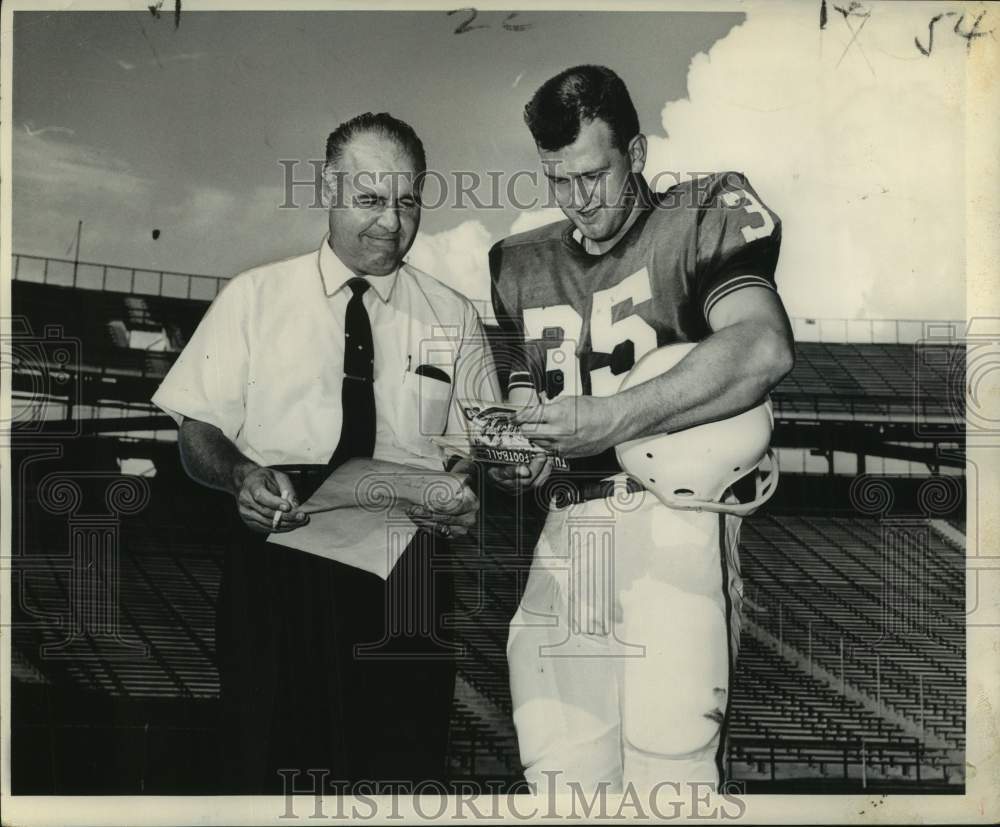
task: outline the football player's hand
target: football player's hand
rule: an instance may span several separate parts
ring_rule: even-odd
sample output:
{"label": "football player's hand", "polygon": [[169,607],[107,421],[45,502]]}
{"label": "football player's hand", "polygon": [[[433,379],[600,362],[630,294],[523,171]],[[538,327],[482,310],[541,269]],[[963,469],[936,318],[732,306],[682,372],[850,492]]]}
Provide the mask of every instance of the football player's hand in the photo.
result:
{"label": "football player's hand", "polygon": [[240,519],[253,531],[264,533],[285,533],[309,523],[309,516],[298,510],[299,504],[292,481],[285,473],[269,468],[256,466],[243,477],[236,498]]}
{"label": "football player's hand", "polygon": [[415,502],[406,508],[406,513],[414,523],[433,532],[437,536],[445,538],[465,536],[475,524],[478,515],[479,501],[469,482],[468,474],[443,473],[434,477],[425,488],[419,502]]}
{"label": "football player's hand", "polygon": [[608,398],[585,396],[572,396],[560,398],[550,402],[543,396],[540,403],[517,413],[512,419],[521,426],[525,435],[534,443],[567,458],[596,455],[616,444],[614,410]]}
{"label": "football player's hand", "polygon": [[488,471],[488,475],[491,481],[505,493],[514,494],[543,484],[550,475],[553,467],[552,457],[548,455],[540,455],[527,464],[493,466]]}

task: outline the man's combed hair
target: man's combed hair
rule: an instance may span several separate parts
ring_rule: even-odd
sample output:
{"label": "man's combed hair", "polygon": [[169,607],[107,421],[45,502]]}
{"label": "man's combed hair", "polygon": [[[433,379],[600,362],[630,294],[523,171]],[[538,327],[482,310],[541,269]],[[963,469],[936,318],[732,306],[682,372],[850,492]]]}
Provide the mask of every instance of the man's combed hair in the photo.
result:
{"label": "man's combed hair", "polygon": [[326,162],[336,168],[342,157],[345,148],[353,138],[365,134],[372,134],[393,140],[410,155],[418,173],[426,172],[426,158],[423,144],[411,126],[387,113],[376,113],[367,112],[350,119],[339,125],[328,137],[326,144]]}
{"label": "man's combed hair", "polygon": [[575,142],[582,124],[598,118],[606,122],[610,128],[617,147],[626,152],[629,143],[639,132],[638,116],[625,84],[615,72],[603,66],[583,65],[565,70],[544,83],[536,92],[525,108],[524,115],[525,121],[538,147],[547,151],[555,151]]}

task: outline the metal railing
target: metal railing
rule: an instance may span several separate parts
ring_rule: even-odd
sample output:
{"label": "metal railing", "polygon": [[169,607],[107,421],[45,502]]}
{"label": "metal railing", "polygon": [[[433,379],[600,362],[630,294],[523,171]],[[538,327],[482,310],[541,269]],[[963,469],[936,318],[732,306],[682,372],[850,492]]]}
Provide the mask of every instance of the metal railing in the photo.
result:
{"label": "metal railing", "polygon": [[958,342],[966,327],[965,322],[955,320],[812,318],[795,317],[791,319],[795,342],[882,344],[911,344],[932,337],[937,341],[946,340]]}
{"label": "metal railing", "polygon": [[772,781],[780,780],[780,767],[784,765],[799,766],[804,764],[820,767],[825,779],[833,767],[840,768],[843,781],[852,780],[864,789],[870,784],[891,778],[893,773],[918,784],[931,779],[954,783],[961,778],[961,767],[949,760],[943,751],[926,748],[918,739],[903,737],[891,740],[848,739],[847,741],[732,736],[728,758],[730,776],[735,774],[732,766],[736,761],[763,766]]}
{"label": "metal railing", "polygon": [[13,257],[12,279],[16,280],[82,289],[211,301],[228,279],[221,277],[135,267],[126,267],[101,263],[15,253]]}
{"label": "metal railing", "polygon": [[864,395],[863,389],[858,389],[853,396],[846,393],[805,392],[783,388],[780,383],[771,395],[775,417],[780,419],[809,420],[889,421],[893,422],[908,421],[949,425],[964,423],[962,399],[955,402],[948,398],[935,398],[925,393],[919,395],[915,393],[903,398],[872,394]]}

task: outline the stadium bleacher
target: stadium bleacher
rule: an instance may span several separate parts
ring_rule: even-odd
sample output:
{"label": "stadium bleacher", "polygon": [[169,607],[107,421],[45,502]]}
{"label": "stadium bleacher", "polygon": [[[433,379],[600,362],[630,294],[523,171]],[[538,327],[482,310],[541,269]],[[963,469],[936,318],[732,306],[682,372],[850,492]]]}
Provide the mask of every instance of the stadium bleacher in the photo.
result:
{"label": "stadium bleacher", "polygon": [[[777,415],[834,419],[845,418],[875,420],[912,419],[918,415],[925,420],[954,421],[961,396],[952,392],[955,371],[964,370],[964,351],[953,344],[930,340],[919,345],[871,343],[867,344],[803,342],[797,344],[795,369],[783,381],[772,397]],[[927,358],[927,351],[939,353],[941,358]]]}
{"label": "stadium bleacher", "polygon": [[[930,549],[936,565],[916,566],[917,560],[900,560],[915,571],[905,581],[927,595],[925,614],[896,633],[877,596],[885,582],[879,579],[878,523],[874,519],[767,514],[748,519],[743,532],[743,568],[749,605],[746,617],[777,635],[776,609],[781,612],[783,645],[811,653],[816,665],[838,676],[839,638],[847,642],[844,677],[847,685],[883,702],[957,751],[964,742],[964,670],[960,642],[961,590],[948,588],[949,577],[962,572],[959,553],[942,541]],[[192,536],[192,517],[178,525],[163,498],[154,495],[150,509],[122,522],[119,565],[120,641],[93,641],[84,657],[53,662],[42,656],[42,646],[56,647],[66,638],[65,623],[15,624],[15,644],[25,662],[52,684],[127,699],[212,701],[219,692],[213,663],[214,635],[213,605],[219,582],[224,532]],[[912,755],[914,738],[895,723],[802,670],[745,631],[733,695],[731,759],[736,778],[771,760],[771,745],[795,741],[795,750],[777,753],[775,778],[785,770],[827,772],[843,763],[843,745],[878,741],[904,744]],[[459,663],[462,695],[456,698],[452,765],[465,777],[516,779],[518,770],[504,657],[506,625],[514,610],[527,561],[504,546],[469,544],[456,575],[456,635],[464,647]],[[18,605],[25,616],[65,619],[75,568],[46,554],[46,565],[21,572],[23,599]],[[484,520],[503,521],[497,502],[489,502]],[[882,659],[878,677],[872,658],[876,648]],[[942,748],[936,739],[924,748],[928,755]],[[917,675],[925,675],[923,697],[918,697]],[[813,644],[808,648],[804,631],[811,621]],[[47,545],[59,547],[50,525]],[[881,772],[875,758],[868,772]]]}
{"label": "stadium bleacher", "polygon": [[[218,688],[214,662],[214,606],[225,548],[227,500],[186,480],[171,442],[171,425],[147,401],[209,304],[207,299],[62,286],[22,280],[13,284],[14,314],[25,317],[35,336],[53,334],[80,342],[81,363],[74,368],[40,350],[15,359],[13,393],[79,412],[81,404],[119,406],[122,416],[144,417],[142,435],[104,420],[80,423],[88,438],[45,442],[45,432],[25,430],[15,464],[15,494],[24,505],[15,515],[14,609],[14,783],[26,791],[87,791],[100,785],[97,772],[72,775],[83,751],[81,729],[151,757],[122,773],[119,792],[195,790],[199,782],[162,759],[178,737],[197,738],[210,756]],[[836,780],[853,790],[861,777],[905,784],[937,782],[959,790],[965,737],[965,608],[964,503],[943,514],[860,513],[847,496],[828,499],[811,494],[809,475],[786,477],[774,504],[745,522],[742,539],[747,619],[732,698],[729,766],[734,777],[773,783],[789,779]],[[517,605],[542,515],[502,497],[485,495],[479,536],[457,554],[455,633],[463,645],[453,712],[451,764],[455,778],[517,782],[519,770],[505,662],[506,626]],[[862,450],[879,452],[880,428],[896,440],[918,421],[934,421],[953,442],[955,375],[962,349],[952,343],[935,344],[943,358],[927,360],[916,343],[801,342],[795,368],[775,391],[776,443],[829,451],[829,427],[852,421],[875,435]],[[39,503],[38,486],[47,472],[75,476],[87,502],[100,503],[119,459],[142,456],[156,464],[148,506],[114,521],[118,555],[95,575],[92,560],[69,550],[68,532],[84,530],[71,514],[54,515]],[[75,616],[72,594],[114,586],[116,617]],[[81,457],[99,457],[108,477],[81,476]],[[164,350],[138,349],[133,341],[153,342],[160,333]],[[32,456],[44,444],[61,445],[62,454]],[[932,529],[932,517],[951,526],[950,534]],[[69,378],[49,382],[59,370]],[[805,421],[816,431],[795,430]]]}
{"label": "stadium bleacher", "polygon": [[[861,517],[853,521],[861,530],[848,530],[845,521],[784,517],[749,520],[741,539],[745,565],[756,588],[753,601],[783,615],[783,638],[805,649],[807,629],[811,626],[814,660],[830,672],[840,674],[840,640],[848,650],[843,667],[846,681],[945,739],[954,748],[960,748],[964,732],[964,630],[962,626],[964,590],[939,590],[923,557],[937,560],[933,569],[962,573],[962,563],[950,549],[944,557],[936,556],[943,548],[914,549],[914,559],[894,554],[893,562],[910,571],[881,572],[883,547],[878,539],[859,536],[872,530]],[[901,602],[887,593],[894,588],[907,588],[905,606],[918,609],[904,616],[895,608]]]}

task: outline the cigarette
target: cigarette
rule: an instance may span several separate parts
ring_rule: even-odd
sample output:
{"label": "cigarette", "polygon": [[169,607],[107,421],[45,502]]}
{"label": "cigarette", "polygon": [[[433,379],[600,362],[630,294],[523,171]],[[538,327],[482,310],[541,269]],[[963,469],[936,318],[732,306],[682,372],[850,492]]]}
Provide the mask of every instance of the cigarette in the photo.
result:
{"label": "cigarette", "polygon": [[[277,509],[273,517],[272,525],[272,529],[276,529],[280,524],[283,512],[279,509]],[[280,496],[283,501],[288,501],[290,494],[287,490],[281,490]]]}

